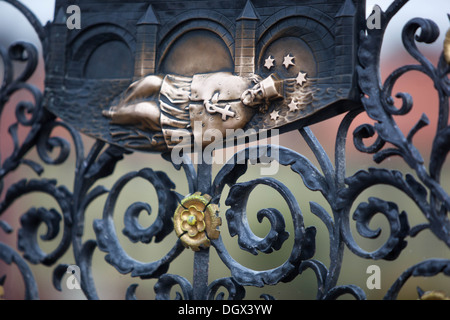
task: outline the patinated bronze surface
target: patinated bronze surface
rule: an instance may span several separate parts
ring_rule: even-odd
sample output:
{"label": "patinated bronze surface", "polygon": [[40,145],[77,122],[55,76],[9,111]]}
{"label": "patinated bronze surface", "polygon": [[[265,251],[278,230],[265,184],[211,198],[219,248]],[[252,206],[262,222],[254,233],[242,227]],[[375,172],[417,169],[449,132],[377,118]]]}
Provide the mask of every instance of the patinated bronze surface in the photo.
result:
{"label": "patinated bronze surface", "polygon": [[[217,130],[225,137],[227,129],[252,129],[257,132],[276,128],[285,131],[321,120],[357,106],[354,82],[357,14],[362,8],[351,1],[330,1],[326,7],[315,1],[280,1],[275,4],[267,1],[198,1],[187,6],[185,2],[172,0],[164,2],[130,1],[115,4],[113,12],[102,11],[90,1],[82,0],[83,24],[81,29],[67,30],[64,18],[64,1],[56,1],[55,21],[50,27],[50,50],[46,81],[46,107],[51,111],[83,132],[105,141],[132,149],[164,152],[180,142],[179,136],[191,135],[190,141],[201,141],[203,147],[208,144],[202,137],[207,130]],[[200,124],[202,128],[195,134],[194,123]]]}
{"label": "patinated bronze surface", "polygon": [[[283,98],[283,83],[274,74],[261,81],[258,76],[245,77],[237,76],[227,72],[221,72],[196,75],[192,77],[169,75],[162,77],[151,75],[131,84],[127,90],[123,99],[116,105],[107,110],[103,111],[103,115],[112,119],[112,124],[137,125],[141,130],[163,135],[165,144],[170,148],[180,143],[179,139],[184,133],[179,130],[190,131],[195,126],[196,122],[201,124],[202,133],[212,129],[218,130],[225,137],[227,129],[242,129],[254,114],[257,108],[263,114],[272,100]],[[124,140],[120,133],[111,132],[116,141]],[[209,141],[204,141],[203,146],[207,145]]]}

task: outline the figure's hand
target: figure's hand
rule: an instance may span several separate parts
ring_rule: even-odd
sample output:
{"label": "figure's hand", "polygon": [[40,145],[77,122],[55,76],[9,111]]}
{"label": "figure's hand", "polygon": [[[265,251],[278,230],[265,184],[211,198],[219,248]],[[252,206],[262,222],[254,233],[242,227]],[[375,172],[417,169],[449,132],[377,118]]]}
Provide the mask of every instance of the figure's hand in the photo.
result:
{"label": "figure's hand", "polygon": [[216,113],[218,108],[216,105],[219,100],[219,93],[217,92],[212,96],[211,100],[206,101],[205,99],[204,104],[204,105],[207,111],[212,114]]}
{"label": "figure's hand", "polygon": [[211,114],[214,114],[216,112],[215,108],[217,107],[215,106],[210,102],[212,101],[204,101],[204,106],[207,112]]}
{"label": "figure's hand", "polygon": [[227,120],[227,117],[235,117],[235,112],[234,112],[230,110],[231,106],[232,105],[228,104],[223,108],[212,103],[211,102],[213,101],[204,101],[204,105],[206,110],[211,114],[219,113],[222,115],[222,119],[223,121]]}
{"label": "figure's hand", "polygon": [[256,84],[262,81],[263,79],[262,77],[256,74],[251,74],[249,77],[249,78],[252,82]]}

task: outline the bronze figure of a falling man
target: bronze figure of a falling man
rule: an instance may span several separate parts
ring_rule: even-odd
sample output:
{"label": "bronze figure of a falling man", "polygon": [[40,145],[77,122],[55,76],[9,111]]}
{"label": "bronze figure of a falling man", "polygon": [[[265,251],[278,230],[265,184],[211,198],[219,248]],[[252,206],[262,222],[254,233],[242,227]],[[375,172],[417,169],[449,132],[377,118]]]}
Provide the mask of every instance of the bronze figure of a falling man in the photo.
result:
{"label": "bronze figure of a falling man", "polygon": [[[131,84],[117,104],[104,111],[103,115],[111,119],[111,124],[136,126],[140,129],[149,132],[162,133],[166,145],[170,149],[179,143],[179,130],[191,130],[195,122],[201,121],[203,131],[210,129],[220,130],[224,138],[228,129],[242,129],[257,111],[265,113],[271,101],[283,98],[283,82],[274,73],[264,79],[257,75],[246,77],[238,76],[228,72],[215,72],[217,73],[197,74],[191,77],[176,75],[168,75],[164,76],[152,75],[147,76]],[[205,146],[211,142],[205,141],[201,144]]]}

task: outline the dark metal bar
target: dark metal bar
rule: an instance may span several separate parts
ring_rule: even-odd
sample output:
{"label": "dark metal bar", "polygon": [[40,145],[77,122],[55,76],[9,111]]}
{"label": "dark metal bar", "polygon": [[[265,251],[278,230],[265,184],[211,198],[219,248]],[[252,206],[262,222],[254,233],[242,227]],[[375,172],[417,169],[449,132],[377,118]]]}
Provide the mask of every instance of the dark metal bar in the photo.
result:
{"label": "dark metal bar", "polygon": [[[209,248],[206,248],[194,253],[194,263],[193,286],[193,296],[195,300],[201,300],[206,299],[206,292],[208,285],[209,261]],[[210,192],[212,177],[212,166],[204,161],[203,157],[203,153],[200,152],[197,159],[199,160],[197,167],[197,188],[202,194]]]}
{"label": "dark metal bar", "polygon": [[206,299],[206,292],[208,285],[209,260],[209,248],[206,248],[194,253],[194,263],[193,286],[193,294],[194,300],[202,300]]}

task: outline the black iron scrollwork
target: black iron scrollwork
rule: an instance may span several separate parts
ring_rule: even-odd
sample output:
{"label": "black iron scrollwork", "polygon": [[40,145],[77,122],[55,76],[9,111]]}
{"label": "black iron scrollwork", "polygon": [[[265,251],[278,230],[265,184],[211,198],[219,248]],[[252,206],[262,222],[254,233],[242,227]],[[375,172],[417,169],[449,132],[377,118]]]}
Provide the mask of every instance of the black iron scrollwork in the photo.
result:
{"label": "black iron scrollwork", "polygon": [[[408,22],[403,29],[402,36],[403,43],[409,54],[420,63],[416,65],[408,65],[397,69],[388,77],[381,87],[379,78],[374,76],[379,67],[378,54],[368,54],[374,49],[381,46],[383,32],[386,26],[382,26],[382,30],[368,32],[367,36],[361,36],[362,40],[359,56],[361,61],[361,67],[357,70],[360,77],[360,86],[365,96],[362,100],[368,115],[378,122],[369,130],[366,124],[364,134],[361,127],[355,134],[355,138],[360,146],[362,138],[378,134],[376,143],[371,148],[358,148],[364,152],[374,153],[374,161],[379,163],[391,156],[400,156],[415,172],[419,181],[410,175],[403,177],[399,172],[374,170],[354,176],[360,181],[365,180],[371,183],[376,179],[394,185],[406,193],[413,199],[429,221],[427,227],[440,239],[449,246],[449,222],[447,214],[450,202],[450,198],[446,192],[439,183],[440,179],[439,175],[446,155],[450,149],[443,146],[443,140],[448,130],[448,93],[449,85],[447,76],[450,70],[442,53],[437,68],[418,50],[415,42],[433,43],[439,35],[439,29],[433,21],[417,18]],[[412,138],[418,131],[429,123],[428,117],[424,114],[405,137],[394,121],[393,115],[405,115],[412,109],[413,105],[412,97],[407,93],[399,93],[395,96],[402,99],[402,104],[399,109],[394,106],[391,95],[394,85],[399,78],[411,71],[419,71],[427,75],[432,81],[439,95],[439,101],[437,131],[433,143],[433,147],[430,157],[430,166],[427,173],[422,156],[412,142]],[[386,25],[406,1],[398,1],[385,12],[383,21]],[[391,148],[381,149],[387,142],[395,146]],[[415,35],[420,28],[420,36]],[[426,198],[429,191],[429,202]],[[368,176],[362,180],[363,175]]]}
{"label": "black iron scrollwork", "polygon": [[[440,182],[442,169],[450,147],[448,117],[450,85],[448,78],[450,67],[443,53],[436,67],[417,48],[416,42],[433,43],[440,33],[437,25],[430,20],[415,18],[406,24],[401,35],[406,51],[419,63],[401,67],[392,72],[382,84],[380,77],[380,53],[385,30],[389,22],[407,1],[395,0],[381,16],[381,29],[361,30],[358,57],[358,87],[361,92],[361,108],[348,112],[341,122],[336,138],[334,165],[309,128],[300,128],[299,131],[316,158],[319,168],[304,156],[290,149],[274,145],[245,148],[234,155],[218,172],[213,181],[200,181],[200,175],[185,155],[183,164],[174,166],[185,173],[190,195],[201,189],[212,197],[211,203],[218,204],[222,198],[228,208],[224,215],[230,235],[240,248],[255,255],[260,253],[269,254],[282,248],[290,236],[294,241],[288,259],[279,266],[268,270],[253,270],[242,265],[233,258],[222,238],[209,239],[212,247],[204,250],[215,250],[231,276],[214,280],[204,289],[204,299],[225,299],[224,288],[228,293],[228,299],[244,299],[247,285],[260,287],[291,281],[309,268],[313,271],[318,283],[317,299],[336,299],[347,293],[358,299],[366,299],[364,289],[354,285],[338,285],[345,248],[363,259],[396,260],[407,246],[407,239],[428,228],[438,240],[450,247],[449,195]],[[39,298],[37,285],[28,263],[54,266],[53,281],[55,287],[61,291],[61,281],[69,265],[58,261],[70,248],[82,274],[81,288],[88,299],[99,299],[92,271],[92,256],[96,249],[106,253],[105,259],[121,273],[144,279],[156,278],[155,299],[170,299],[172,287],[179,286],[182,291],[176,293],[176,299],[194,299],[199,288],[184,277],[168,273],[169,267],[185,248],[181,239],[175,240],[170,250],[160,260],[144,263],[130,257],[119,243],[114,218],[117,199],[123,188],[133,179],[142,178],[156,189],[159,206],[155,221],[146,229],[139,224],[139,214],[153,212],[150,204],[144,201],[131,204],[123,214],[124,226],[122,233],[132,241],[148,244],[165,240],[173,230],[173,213],[184,196],[178,193],[175,185],[166,173],[147,168],[125,174],[117,180],[110,190],[95,183],[113,174],[115,165],[130,152],[97,140],[86,155],[80,134],[69,125],[62,122],[44,108],[42,91],[27,82],[36,69],[38,58],[37,49],[29,43],[16,42],[7,49],[0,47],[0,54],[4,67],[3,81],[0,91],[0,115],[4,115],[6,102],[18,91],[27,90],[35,102],[19,102],[15,109],[15,121],[7,128],[14,148],[0,164],[0,194],[4,195],[0,204],[0,217],[21,197],[30,193],[43,193],[55,199],[59,208],[31,208],[21,215],[17,246],[22,255],[6,244],[0,242],[0,259],[19,268],[25,283],[25,299]],[[431,79],[439,97],[437,126],[427,170],[423,157],[412,141],[416,133],[430,123],[425,113],[406,135],[397,126],[394,117],[407,115],[413,109],[413,99],[409,93],[398,93],[394,96],[401,99],[400,107],[395,106],[392,94],[397,81],[410,71],[419,71]],[[321,204],[311,201],[309,211],[321,220],[328,232],[330,262],[328,266],[316,259],[316,227],[305,225],[303,211],[291,190],[274,177],[262,177],[246,182],[237,182],[247,170],[249,163],[263,162],[275,154],[279,164],[291,170],[307,188],[322,195],[329,207],[328,211]],[[400,156],[412,170],[413,174],[382,168],[361,170],[350,176],[346,175],[346,138],[353,120],[364,111],[375,123],[359,125],[353,132],[353,145],[362,153],[372,154],[375,163],[382,163],[390,156]],[[20,180],[4,189],[4,179],[20,166],[29,166],[39,177],[45,169],[37,161],[26,159],[30,150],[35,149],[43,164],[52,166],[67,162],[73,146],[75,156],[74,185],[70,188],[59,185],[57,180],[34,178]],[[264,238],[257,237],[249,227],[247,203],[253,190],[260,185],[267,186],[280,195],[287,204],[289,214],[274,208],[265,208],[255,214],[260,223],[266,218],[271,228]],[[360,194],[373,186],[382,184],[394,187],[410,198],[428,222],[410,227],[408,215],[399,204],[374,197],[358,204],[357,199]],[[401,275],[385,295],[385,299],[395,299],[405,282],[412,276],[433,276],[440,273],[450,276],[450,260],[429,259],[411,267]],[[351,218],[356,222],[356,230],[360,236],[371,239],[377,238],[381,232],[370,228],[370,221],[379,213],[388,220],[390,232],[383,245],[373,252],[367,252],[359,246],[352,233]],[[93,222],[96,238],[83,241],[85,212],[93,201],[107,194],[103,215]],[[45,46],[45,29],[25,6],[14,0],[7,0],[28,18]],[[62,232],[58,246],[48,254],[40,248],[37,237],[40,224],[46,224],[47,233],[40,238],[45,241],[52,241]],[[125,293],[125,299],[136,299],[137,284],[132,284]],[[72,143],[53,134],[56,128],[65,130],[70,135]],[[17,60],[25,64],[23,72],[14,78],[14,64]],[[6,221],[0,220],[1,232],[8,234],[13,230]],[[25,127],[29,129],[24,141],[19,141],[18,127]],[[288,215],[293,225],[293,236],[286,231]],[[374,137],[372,145],[365,145],[365,139]],[[265,293],[261,298],[270,299],[275,298]],[[206,176],[211,177],[211,166],[205,166],[209,172]],[[229,186],[228,194],[224,195],[225,186]]]}

